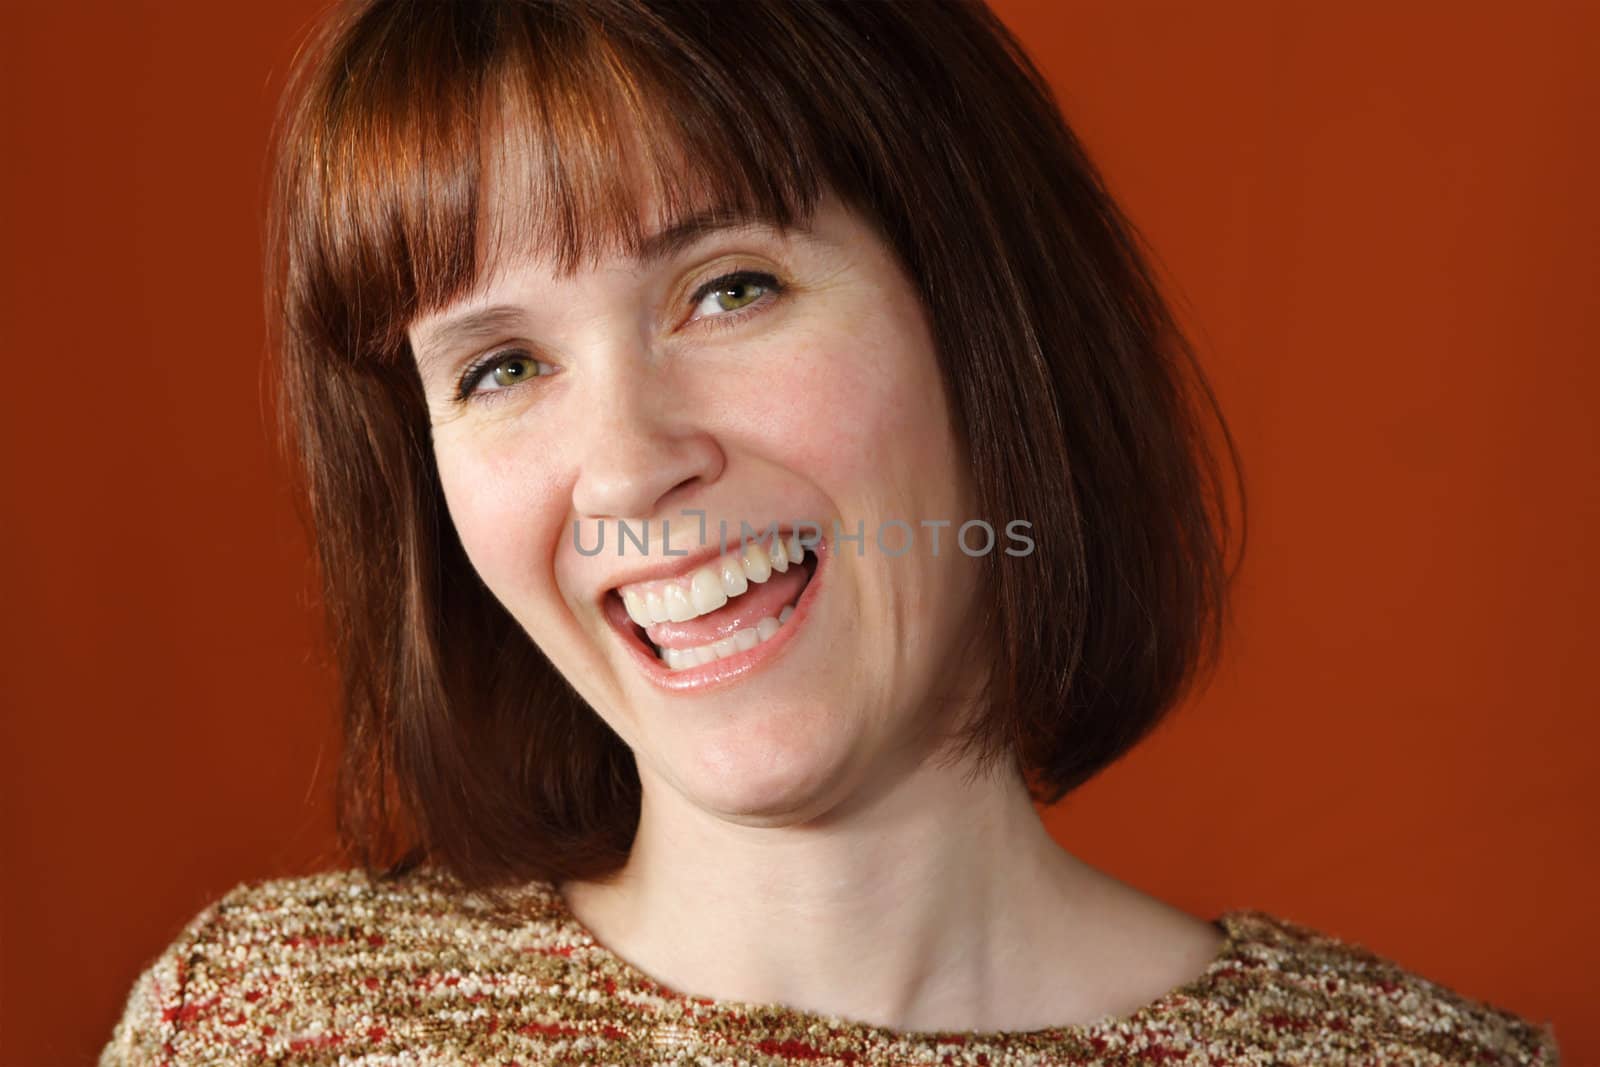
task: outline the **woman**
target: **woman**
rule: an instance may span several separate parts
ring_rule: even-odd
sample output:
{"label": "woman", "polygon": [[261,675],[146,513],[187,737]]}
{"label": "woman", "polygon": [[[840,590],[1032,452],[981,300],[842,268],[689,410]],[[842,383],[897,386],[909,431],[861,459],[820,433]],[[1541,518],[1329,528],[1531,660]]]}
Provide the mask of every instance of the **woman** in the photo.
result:
{"label": "woman", "polygon": [[1140,740],[1214,662],[1226,604],[1224,486],[1202,416],[1216,408],[1118,213],[1018,44],[978,3],[486,2],[442,4],[362,2],[338,10],[300,61],[281,133],[270,247],[286,441],[302,466],[345,687],[339,826],[354,868],[240,887],[204,911],[140,977],[102,1063],[1187,1063],[1555,1063],[1552,1036],[1336,939],[1254,910],[1200,921],[1077,860],[1054,843],[1036,815]]}

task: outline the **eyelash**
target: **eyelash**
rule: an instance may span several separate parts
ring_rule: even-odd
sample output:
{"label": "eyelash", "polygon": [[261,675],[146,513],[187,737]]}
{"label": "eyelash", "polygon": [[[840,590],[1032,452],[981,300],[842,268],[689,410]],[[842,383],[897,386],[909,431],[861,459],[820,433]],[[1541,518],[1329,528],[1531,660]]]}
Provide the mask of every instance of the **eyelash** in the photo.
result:
{"label": "eyelash", "polygon": [[[727,329],[745,318],[747,314],[781,296],[787,286],[769,273],[743,269],[719,276],[701,285],[690,299],[690,307],[697,306],[712,293],[742,284],[753,284],[765,291],[756,300],[739,309],[711,314],[692,321],[708,322],[711,329]],[[513,391],[514,385],[490,390],[477,390],[478,384],[501,363],[514,358],[533,359],[532,355],[522,348],[496,350],[469,365],[458,380],[455,400],[463,402],[486,403],[499,399],[499,395]]]}

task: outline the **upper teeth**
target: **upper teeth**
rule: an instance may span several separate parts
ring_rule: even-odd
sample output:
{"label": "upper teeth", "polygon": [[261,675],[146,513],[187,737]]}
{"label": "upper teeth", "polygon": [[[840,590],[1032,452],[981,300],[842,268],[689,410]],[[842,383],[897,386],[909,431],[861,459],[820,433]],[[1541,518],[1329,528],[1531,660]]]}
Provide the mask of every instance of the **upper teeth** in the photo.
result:
{"label": "upper teeth", "polygon": [[766,545],[753,541],[744,543],[739,550],[728,552],[685,577],[669,581],[638,583],[619,589],[629,617],[637,624],[648,627],[654,623],[685,621],[722,608],[730,598],[743,594],[751,583],[765,583],[774,571],[781,573],[804,560],[805,548],[797,532],[786,537],[776,536]]}

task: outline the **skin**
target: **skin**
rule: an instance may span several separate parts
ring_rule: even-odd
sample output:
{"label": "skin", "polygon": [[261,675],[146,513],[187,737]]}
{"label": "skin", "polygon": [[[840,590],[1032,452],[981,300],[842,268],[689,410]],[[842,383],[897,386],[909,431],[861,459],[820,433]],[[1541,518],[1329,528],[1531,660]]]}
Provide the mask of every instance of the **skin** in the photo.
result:
{"label": "skin", "polygon": [[[968,518],[972,491],[949,418],[926,313],[899,264],[868,223],[828,196],[805,233],[782,238],[766,227],[726,230],[648,266],[611,256],[564,279],[537,257],[492,262],[478,291],[409,327],[430,410],[435,454],[451,517],[476,571],[559,670],[635,753],[643,791],[640,829],[627,865],[613,880],[560,886],[575,915],[606,945],[667,986],[694,995],[791,1006],[906,1030],[1026,1030],[1130,1011],[1199,974],[1221,946],[1217,930],[1074,859],[1049,836],[1012,768],[979,778],[934,757],[980,681],[966,623],[976,608],[977,563],[945,541],[937,558],[926,536],[897,558],[871,544],[882,521]],[[718,689],[673,693],[649,683],[601,611],[603,593],[663,557],[577,552],[572,529],[593,546],[597,522],[675,519],[683,508],[705,509],[710,524],[817,518],[867,524],[865,553],[836,546],[811,614],[775,658]],[[493,305],[509,309],[501,333],[452,346],[436,340],[446,319]],[[476,357],[510,349],[523,358],[470,402],[455,398],[458,373]],[[784,287],[690,301],[701,283],[737,269],[771,273]]]}

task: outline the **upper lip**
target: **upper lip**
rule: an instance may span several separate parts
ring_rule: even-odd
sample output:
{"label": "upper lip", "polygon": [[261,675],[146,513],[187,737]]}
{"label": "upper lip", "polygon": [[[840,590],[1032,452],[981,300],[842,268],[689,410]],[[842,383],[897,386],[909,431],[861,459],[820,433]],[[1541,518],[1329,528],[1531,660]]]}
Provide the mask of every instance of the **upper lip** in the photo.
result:
{"label": "upper lip", "polygon": [[[723,546],[710,545],[681,556],[676,554],[658,561],[644,560],[636,568],[611,576],[600,597],[626,586],[642,582],[668,580],[687,576],[741,544],[736,526],[730,524],[728,543]],[[773,527],[768,524],[753,527],[761,535],[755,540],[766,540]],[[776,527],[780,535],[793,533],[793,523],[778,523]],[[651,542],[651,554],[655,556],[655,542]]]}

